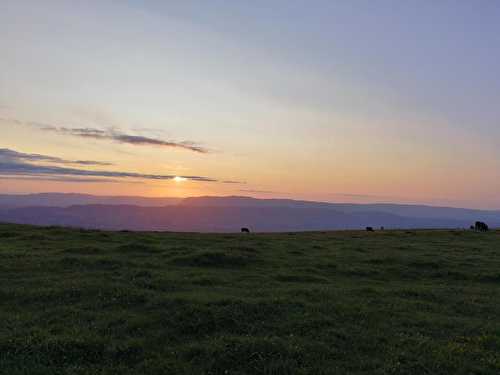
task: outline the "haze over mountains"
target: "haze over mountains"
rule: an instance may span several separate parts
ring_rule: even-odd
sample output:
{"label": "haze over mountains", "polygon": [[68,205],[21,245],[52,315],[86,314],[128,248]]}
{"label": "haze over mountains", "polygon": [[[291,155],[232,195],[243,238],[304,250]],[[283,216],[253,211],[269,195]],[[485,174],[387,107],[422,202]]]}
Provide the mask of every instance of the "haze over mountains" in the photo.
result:
{"label": "haze over mountains", "polygon": [[179,203],[183,199],[179,198],[173,198],[163,197],[159,198],[149,197],[123,196],[98,196],[86,194],[58,193],[40,193],[38,194],[16,195],[4,194],[0,194],[0,208],[8,207],[13,208],[34,206],[47,207],[68,207],[78,205],[98,204],[103,205],[135,205],[148,207],[165,206]]}
{"label": "haze over mountains", "polygon": [[234,232],[245,226],[259,232],[355,229],[361,229],[367,226],[391,228],[466,228],[476,220],[483,220],[493,227],[500,227],[500,211],[493,211],[414,205],[386,204],[345,204],[301,201],[282,199],[258,199],[247,197],[200,197],[184,198],[108,197],[77,194],[48,193],[48,194],[16,195],[0,195],[0,221],[5,222],[40,225],[55,225],[88,228],[115,230],[191,231],[208,232]]}

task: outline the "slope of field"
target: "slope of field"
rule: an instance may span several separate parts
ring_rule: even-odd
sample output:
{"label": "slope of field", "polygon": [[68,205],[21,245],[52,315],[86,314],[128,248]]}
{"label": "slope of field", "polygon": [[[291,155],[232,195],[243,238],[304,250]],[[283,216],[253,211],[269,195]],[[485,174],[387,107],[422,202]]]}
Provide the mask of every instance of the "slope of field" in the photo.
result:
{"label": "slope of field", "polygon": [[499,374],[500,369],[500,232],[432,231],[339,232],[242,235],[108,232],[0,225],[0,374],[25,374]]}

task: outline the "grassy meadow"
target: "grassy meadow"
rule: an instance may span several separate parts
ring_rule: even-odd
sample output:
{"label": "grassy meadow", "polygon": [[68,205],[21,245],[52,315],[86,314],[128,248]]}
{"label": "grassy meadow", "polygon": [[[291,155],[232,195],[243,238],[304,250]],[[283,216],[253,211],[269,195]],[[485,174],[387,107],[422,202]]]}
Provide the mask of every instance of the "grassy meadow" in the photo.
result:
{"label": "grassy meadow", "polygon": [[107,232],[0,224],[0,375],[67,374],[265,374],[269,375],[292,374],[500,374],[500,232],[478,233],[470,231],[380,231],[373,233],[352,231],[272,234],[198,234]]}

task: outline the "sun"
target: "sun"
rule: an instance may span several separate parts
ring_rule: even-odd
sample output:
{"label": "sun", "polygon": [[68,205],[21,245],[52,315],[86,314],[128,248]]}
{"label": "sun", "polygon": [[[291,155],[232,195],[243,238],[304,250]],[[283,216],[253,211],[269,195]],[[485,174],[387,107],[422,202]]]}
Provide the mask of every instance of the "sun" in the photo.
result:
{"label": "sun", "polygon": [[186,180],[186,178],[180,176],[176,176],[172,179],[176,182],[181,182]]}

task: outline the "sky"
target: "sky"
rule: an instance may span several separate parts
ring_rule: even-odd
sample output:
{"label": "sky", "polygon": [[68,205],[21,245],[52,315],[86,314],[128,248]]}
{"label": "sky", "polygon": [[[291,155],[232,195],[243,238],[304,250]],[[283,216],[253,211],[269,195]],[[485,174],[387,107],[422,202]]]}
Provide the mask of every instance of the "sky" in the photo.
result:
{"label": "sky", "polygon": [[316,0],[194,1],[111,1],[1,0],[0,11],[0,193],[75,192],[95,194],[159,196],[240,195],[268,198],[276,197],[337,202],[392,202],[500,209],[500,2],[493,0],[463,1]]}

